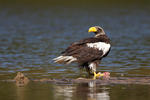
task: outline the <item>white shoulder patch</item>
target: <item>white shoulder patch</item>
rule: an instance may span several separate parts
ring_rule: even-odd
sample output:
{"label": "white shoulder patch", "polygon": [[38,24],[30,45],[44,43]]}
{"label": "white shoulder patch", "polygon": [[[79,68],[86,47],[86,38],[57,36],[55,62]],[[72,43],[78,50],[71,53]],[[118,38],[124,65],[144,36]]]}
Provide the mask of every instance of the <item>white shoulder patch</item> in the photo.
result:
{"label": "white shoulder patch", "polygon": [[110,48],[110,44],[109,44],[102,42],[97,42],[95,43],[87,43],[87,46],[91,48],[96,48],[94,49],[102,50],[103,51],[103,55],[104,55],[108,52]]}

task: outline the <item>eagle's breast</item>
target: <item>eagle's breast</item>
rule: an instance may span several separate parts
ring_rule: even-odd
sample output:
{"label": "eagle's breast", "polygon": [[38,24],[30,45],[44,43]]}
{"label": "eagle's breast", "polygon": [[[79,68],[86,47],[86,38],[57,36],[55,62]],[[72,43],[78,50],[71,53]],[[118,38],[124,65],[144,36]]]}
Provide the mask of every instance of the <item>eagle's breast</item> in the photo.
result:
{"label": "eagle's breast", "polygon": [[88,47],[96,49],[101,50],[103,51],[103,55],[102,56],[106,54],[109,50],[111,45],[107,43],[103,42],[98,42],[94,43],[87,43],[87,45]]}

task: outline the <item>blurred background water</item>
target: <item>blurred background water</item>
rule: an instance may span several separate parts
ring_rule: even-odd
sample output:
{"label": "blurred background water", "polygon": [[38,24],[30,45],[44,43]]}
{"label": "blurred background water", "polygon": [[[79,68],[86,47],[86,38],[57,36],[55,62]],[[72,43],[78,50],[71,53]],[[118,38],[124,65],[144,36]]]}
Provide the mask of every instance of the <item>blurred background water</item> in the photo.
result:
{"label": "blurred background water", "polygon": [[97,70],[102,71],[107,71],[111,73],[111,76],[120,76],[122,75],[131,77],[140,76],[150,76],[150,54],[150,12],[150,2],[147,0],[139,1],[135,0],[131,1],[129,0],[125,1],[117,0],[113,1],[113,0],[108,1],[102,0],[74,0],[58,0],[54,1],[48,0],[31,0],[33,1],[25,0],[21,1],[17,0],[15,1],[0,1],[0,67],[0,80],[12,79],[18,71],[25,73],[25,75],[32,79],[45,78],[73,78],[84,77],[85,73],[79,75],[80,71],[75,64],[67,65],[57,64],[53,63],[52,59],[57,56],[59,56],[61,52],[73,42],[77,41],[81,39],[93,36],[95,34],[88,34],[87,32],[89,27],[97,25],[103,27],[107,35],[111,38],[112,44],[112,49],[110,53],[102,62]]}

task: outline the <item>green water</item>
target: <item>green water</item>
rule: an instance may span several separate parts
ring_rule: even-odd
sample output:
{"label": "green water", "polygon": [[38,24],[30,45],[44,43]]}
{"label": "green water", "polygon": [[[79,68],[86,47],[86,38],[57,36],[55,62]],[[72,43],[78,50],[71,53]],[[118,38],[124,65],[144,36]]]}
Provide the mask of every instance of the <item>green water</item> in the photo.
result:
{"label": "green water", "polygon": [[0,1],[0,72],[0,100],[17,100],[41,99],[39,100],[48,99],[57,99],[59,100],[64,99],[75,100],[79,99],[96,100],[96,99],[101,100],[148,100],[150,99],[148,86],[142,85],[125,85],[103,86],[99,86],[95,85],[91,87],[87,84],[60,84],[38,83],[30,83],[24,87],[18,87],[13,83],[6,83],[1,81],[15,78],[17,72],[23,72],[28,77],[32,79],[51,78],[70,78],[74,79],[80,77],[86,77],[85,73],[80,73],[80,71],[76,64],[66,65],[57,64],[53,63],[52,59],[60,55],[61,50],[62,51],[73,42],[84,38],[93,36],[93,34],[88,34],[87,31],[89,27],[97,25],[103,27],[107,35],[111,38],[112,44],[112,49],[109,55],[105,58],[97,69],[99,71],[107,71],[111,73],[111,76],[125,76],[132,77],[139,76],[137,77],[150,76],[150,45],[150,3],[148,0],[140,1],[130,1],[128,0],[123,2],[119,0],[113,1],[96,0],[92,1],[89,0],[83,1],[64,0],[60,1],[35,0],[31,1],[22,0],[22,1],[17,0],[15,1]]}

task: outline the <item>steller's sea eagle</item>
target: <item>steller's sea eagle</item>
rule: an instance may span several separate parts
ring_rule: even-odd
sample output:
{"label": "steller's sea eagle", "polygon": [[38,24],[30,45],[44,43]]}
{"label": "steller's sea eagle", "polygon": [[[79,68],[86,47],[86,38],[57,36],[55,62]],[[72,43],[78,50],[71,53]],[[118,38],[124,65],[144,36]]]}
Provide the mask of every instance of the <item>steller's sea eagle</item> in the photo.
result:
{"label": "steller's sea eagle", "polygon": [[96,75],[96,68],[99,64],[102,59],[103,58],[107,56],[110,51],[111,47],[110,40],[107,36],[102,28],[98,26],[94,26],[89,28],[88,32],[94,32],[95,34],[95,36],[93,37],[84,39],[77,42],[72,43],[65,51],[63,51],[59,57],[52,59],[57,63],[62,63],[69,64],[73,62],[77,62],[78,63],[80,67],[85,68],[89,74],[93,74]]}

